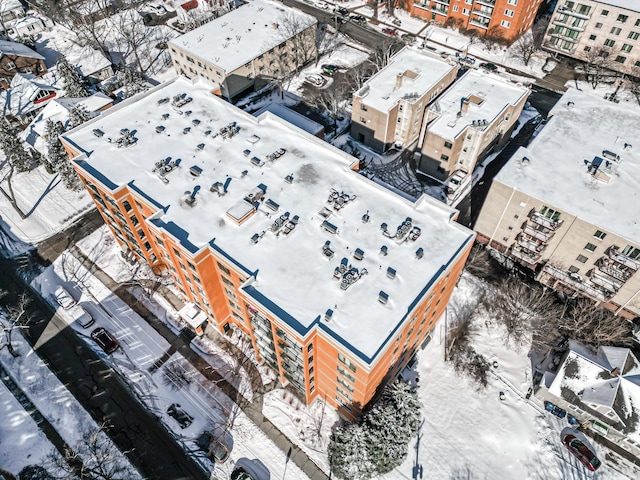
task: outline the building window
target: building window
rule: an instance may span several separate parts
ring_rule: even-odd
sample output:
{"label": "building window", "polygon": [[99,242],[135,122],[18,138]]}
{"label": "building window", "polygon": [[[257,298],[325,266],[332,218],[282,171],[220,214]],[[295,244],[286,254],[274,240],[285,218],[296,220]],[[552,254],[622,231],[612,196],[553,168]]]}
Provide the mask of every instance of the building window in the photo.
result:
{"label": "building window", "polygon": [[615,41],[610,39],[606,39],[604,43],[605,46],[608,47],[613,47],[615,43]]}
{"label": "building window", "polygon": [[626,59],[626,57],[619,55],[615,57],[615,62],[620,63],[625,63]]}
{"label": "building window", "polygon": [[634,67],[640,67],[640,61],[636,61],[634,65],[636,66]]}
{"label": "building window", "polygon": [[188,56],[186,56],[186,58],[189,62],[194,63],[195,63],[194,59]]}
{"label": "building window", "polygon": [[6,69],[11,70],[16,69],[16,66],[14,62],[12,61],[7,61],[4,65]]}
{"label": "building window", "polygon": [[629,39],[636,40],[640,37],[640,33],[632,31],[632,32],[629,33],[628,36]]}
{"label": "building window", "polygon": [[601,22],[597,22],[595,25],[596,30],[597,29],[601,29],[603,25]]}
{"label": "building window", "polygon": [[609,10],[602,10],[601,12],[601,16],[606,16],[604,17],[608,16],[609,12]]}
{"label": "building window", "polygon": [[445,155],[446,154],[441,154],[440,160],[441,159],[443,161],[447,161],[449,160],[449,156]]}
{"label": "building window", "polygon": [[594,237],[598,238],[598,239],[602,240],[606,237],[606,233],[602,231],[598,230],[597,230],[594,235]]}
{"label": "building window", "polygon": [[463,15],[467,15],[468,16],[470,12],[470,10],[466,8],[463,8],[462,13]]}
{"label": "building window", "polygon": [[583,255],[579,255],[576,259],[577,261],[581,263],[585,263],[588,259],[587,257]]}
{"label": "building window", "polygon": [[342,363],[346,365],[348,367],[355,373],[357,369],[357,367],[348,359],[341,354],[338,354],[338,360]]}
{"label": "building window", "polygon": [[361,103],[360,108],[362,111],[367,111],[367,106],[363,104],[362,105]]}
{"label": "building window", "polygon": [[510,5],[516,6],[518,4],[518,0],[508,0],[507,4],[508,3]]}
{"label": "building window", "polygon": [[621,33],[621,28],[617,27],[612,27],[610,33],[617,36],[618,35]]}
{"label": "building window", "polygon": [[633,46],[629,44],[623,44],[622,48],[621,46],[621,51],[624,52],[628,53],[632,51]]}
{"label": "building window", "polygon": [[453,145],[451,142],[446,141],[444,144],[444,147],[448,149],[451,149]]}
{"label": "building window", "polygon": [[505,9],[504,15],[508,17],[513,17],[515,12],[513,11],[515,10]]}
{"label": "building window", "polygon": [[597,36],[595,35],[590,35],[589,40],[593,41],[596,40]]}
{"label": "building window", "polygon": [[577,273],[579,272],[579,268],[578,268],[574,266],[570,266],[568,270],[571,273]]}
{"label": "building window", "polygon": [[631,258],[636,260],[640,259],[640,249],[637,248],[631,245],[627,245],[623,250],[622,253],[627,256]]}
{"label": "building window", "polygon": [[501,22],[501,26],[505,28],[509,28],[511,25],[512,24],[508,21],[502,20]]}
{"label": "building window", "polygon": [[453,8],[453,12],[458,12],[459,10],[459,9],[458,5],[454,5]]}
{"label": "building window", "polygon": [[616,20],[618,22],[622,23],[626,23],[629,17],[627,16],[629,15],[619,14]]}
{"label": "building window", "polygon": [[123,201],[123,206],[126,212],[129,212],[132,208],[131,204],[127,201]]}
{"label": "building window", "polygon": [[230,270],[219,262],[217,262],[217,265],[220,270],[226,274],[229,275],[231,274]]}
{"label": "building window", "polygon": [[584,248],[589,251],[592,252],[594,252],[596,250],[597,246],[591,243],[587,243]]}

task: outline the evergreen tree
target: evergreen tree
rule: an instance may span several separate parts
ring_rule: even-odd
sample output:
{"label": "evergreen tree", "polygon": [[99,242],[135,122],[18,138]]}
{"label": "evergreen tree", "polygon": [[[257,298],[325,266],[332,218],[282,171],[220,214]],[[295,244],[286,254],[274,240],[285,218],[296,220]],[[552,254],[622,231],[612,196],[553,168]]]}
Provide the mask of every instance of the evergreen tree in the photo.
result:
{"label": "evergreen tree", "polygon": [[353,423],[339,426],[331,435],[328,451],[329,460],[332,472],[339,478],[346,480],[366,480],[372,477],[375,472],[374,467],[369,457],[369,451],[371,440],[367,430],[361,425]]}
{"label": "evergreen tree", "polygon": [[128,98],[138,93],[145,91],[148,87],[140,75],[127,67],[123,67],[117,74],[117,83],[124,88],[124,98]]}
{"label": "evergreen tree", "polygon": [[13,190],[12,179],[15,173],[25,172],[29,170],[33,162],[33,158],[25,149],[16,132],[5,123],[0,121],[0,148],[4,153],[6,160],[5,167],[9,169],[8,173],[5,177],[9,190],[9,196],[10,202],[14,209],[24,218],[26,217],[17,204],[15,194]]}
{"label": "evergreen tree", "polygon": [[57,172],[60,176],[65,187],[75,191],[80,190],[82,186],[78,176],[72,166],[68,155],[59,138],[64,131],[64,128],[61,122],[54,122],[47,120],[46,126],[47,144],[46,167],[49,172]]}
{"label": "evergreen tree", "polygon": [[69,120],[70,128],[74,128],[80,125],[89,120],[92,116],[82,104],[75,104],[69,111]]}
{"label": "evergreen tree", "polygon": [[18,475],[18,480],[55,480],[55,478],[43,467],[39,465],[28,465],[21,470]]}
{"label": "evergreen tree", "polygon": [[56,62],[56,67],[57,71],[64,81],[65,87],[66,97],[73,98],[88,97],[89,93],[85,85],[85,81],[84,80],[76,68],[76,67],[70,64],[64,55],[61,55]]}

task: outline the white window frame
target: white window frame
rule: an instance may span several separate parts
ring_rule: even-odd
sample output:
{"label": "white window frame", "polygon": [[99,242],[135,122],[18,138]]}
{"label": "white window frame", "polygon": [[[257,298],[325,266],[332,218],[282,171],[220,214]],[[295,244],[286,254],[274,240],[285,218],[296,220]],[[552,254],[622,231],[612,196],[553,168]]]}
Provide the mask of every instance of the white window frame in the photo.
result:
{"label": "white window frame", "polygon": [[502,20],[500,25],[504,28],[510,28],[511,26],[511,22],[504,20]]}

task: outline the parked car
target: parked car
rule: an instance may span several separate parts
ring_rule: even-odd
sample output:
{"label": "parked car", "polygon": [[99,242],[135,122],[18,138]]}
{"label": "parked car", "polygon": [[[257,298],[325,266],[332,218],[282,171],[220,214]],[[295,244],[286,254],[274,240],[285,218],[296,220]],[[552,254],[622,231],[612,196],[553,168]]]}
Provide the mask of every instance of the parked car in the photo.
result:
{"label": "parked car", "polygon": [[207,457],[217,463],[221,464],[227,461],[233,448],[233,438],[227,429],[220,428],[213,431],[205,431],[198,437],[197,442],[199,448],[206,453]]}
{"label": "parked car", "polygon": [[544,402],[545,409],[554,415],[560,418],[565,418],[566,414],[565,410],[548,401]]}
{"label": "parked car", "polygon": [[73,312],[76,318],[76,322],[83,328],[87,328],[93,325],[95,321],[91,314],[82,306],[76,306]]}
{"label": "parked car", "polygon": [[230,480],[270,480],[270,473],[268,469],[260,460],[256,459],[251,460],[243,457],[237,461],[234,469],[231,474]]}
{"label": "parked car", "polygon": [[358,24],[362,25],[367,23],[367,18],[361,15],[353,14],[348,18],[352,21],[352,22]]}
{"label": "parked car", "polygon": [[567,414],[567,420],[570,425],[578,425],[579,423],[578,419],[572,415],[571,414]]}
{"label": "parked car", "polygon": [[416,40],[417,37],[413,34],[406,33],[401,35],[401,39],[406,43],[409,44],[413,44]]}
{"label": "parked car", "polygon": [[326,74],[327,75],[332,76],[339,70],[338,66],[331,64],[323,64],[321,67],[322,73]]}
{"label": "parked car", "polygon": [[343,16],[347,16],[349,15],[349,11],[346,8],[342,7],[337,7],[333,9],[333,12],[337,13],[339,15]]}
{"label": "parked car", "polygon": [[474,65],[476,62],[476,58],[468,55],[463,57],[462,56],[461,62],[466,64],[469,65]]}
{"label": "parked car", "polygon": [[325,85],[327,81],[325,78],[320,75],[314,74],[310,74],[305,77],[305,82],[317,87],[321,87]]}
{"label": "parked car", "polygon": [[481,68],[486,70],[492,72],[496,71],[498,68],[495,64],[491,63],[483,62],[479,64],[479,68]]}
{"label": "parked car", "polygon": [[344,24],[348,22],[348,19],[345,17],[337,15],[333,16],[330,19],[332,23],[340,24]]}
{"label": "parked car", "polygon": [[329,9],[330,7],[331,6],[327,3],[323,1],[317,1],[316,0],[315,5],[318,8],[325,9]]}
{"label": "parked car", "polygon": [[119,343],[115,337],[103,327],[98,327],[91,332],[91,338],[102,348],[105,353],[110,354],[117,350],[119,347]]}
{"label": "parked car", "polygon": [[591,471],[596,471],[601,465],[600,461],[593,450],[584,442],[573,434],[569,433],[562,436],[562,442],[572,454]]}
{"label": "parked car", "polygon": [[399,35],[398,34],[398,32],[396,29],[387,27],[382,29],[382,32],[388,35],[395,36]]}
{"label": "parked car", "polygon": [[54,294],[56,301],[63,309],[67,310],[74,306],[76,302],[67,289],[62,286],[58,286],[55,290]]}
{"label": "parked car", "polygon": [[167,412],[170,416],[176,420],[182,429],[189,427],[193,422],[194,418],[182,408],[180,404],[174,403],[168,407]]}

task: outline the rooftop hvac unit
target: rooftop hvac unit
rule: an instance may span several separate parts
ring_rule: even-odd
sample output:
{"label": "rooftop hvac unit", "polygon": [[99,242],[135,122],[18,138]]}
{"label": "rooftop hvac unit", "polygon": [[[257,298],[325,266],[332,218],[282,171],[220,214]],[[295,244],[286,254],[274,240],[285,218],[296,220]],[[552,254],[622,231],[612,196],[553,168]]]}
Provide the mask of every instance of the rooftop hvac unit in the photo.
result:
{"label": "rooftop hvac unit", "polygon": [[189,171],[193,177],[198,177],[202,174],[203,170],[202,168],[196,165],[194,165],[190,167]]}
{"label": "rooftop hvac unit", "polygon": [[327,321],[327,322],[331,320],[334,312],[332,309],[327,309],[324,316],[324,320]]}
{"label": "rooftop hvac unit", "polygon": [[160,133],[164,132],[165,128],[164,126],[160,125],[155,128],[156,133]]}
{"label": "rooftop hvac unit", "polygon": [[394,279],[396,276],[396,271],[394,268],[390,267],[388,267],[387,270],[387,277]]}
{"label": "rooftop hvac unit", "polygon": [[361,249],[360,248],[356,248],[353,255],[356,260],[363,260],[365,252]]}
{"label": "rooftop hvac unit", "polygon": [[385,245],[383,245],[380,249],[380,254],[384,256],[386,256],[388,253],[388,247]]}
{"label": "rooftop hvac unit", "polygon": [[286,183],[292,184],[294,179],[294,178],[293,174],[289,174],[291,175],[287,175],[284,179]]}
{"label": "rooftop hvac unit", "polygon": [[322,228],[328,232],[332,234],[337,234],[339,228],[326,220],[322,222],[321,227]]}
{"label": "rooftop hvac unit", "polygon": [[424,251],[422,247],[421,247],[416,250],[416,257],[417,259],[421,259],[424,255]]}
{"label": "rooftop hvac unit", "polygon": [[367,209],[367,211],[362,217],[362,222],[365,223],[369,223],[370,219],[369,211]]}
{"label": "rooftop hvac unit", "polygon": [[97,129],[93,129],[92,132],[96,137],[100,138],[104,136],[104,132],[102,130],[95,128]]}
{"label": "rooftop hvac unit", "polygon": [[383,304],[385,304],[388,302],[389,296],[388,294],[383,291],[380,291],[378,295],[378,301]]}

